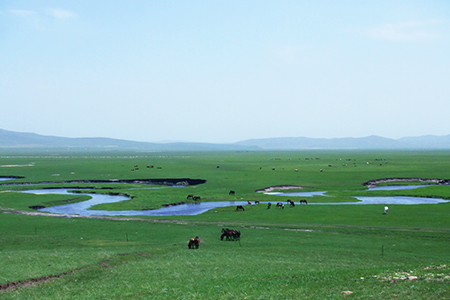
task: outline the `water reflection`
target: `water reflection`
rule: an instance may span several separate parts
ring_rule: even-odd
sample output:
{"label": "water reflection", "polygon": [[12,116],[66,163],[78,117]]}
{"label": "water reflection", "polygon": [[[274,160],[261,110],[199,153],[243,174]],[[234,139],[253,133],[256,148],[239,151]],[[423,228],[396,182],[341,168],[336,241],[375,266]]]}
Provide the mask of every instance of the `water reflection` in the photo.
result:
{"label": "water reflection", "polygon": [[2,181],[13,180],[17,178],[7,178],[3,177],[2,179],[0,176],[0,181]]}
{"label": "water reflection", "polygon": [[406,186],[386,186],[372,187],[368,188],[369,191],[373,191],[382,190],[386,191],[401,190],[407,190],[419,188],[424,187],[434,186],[432,185],[408,185]]}
{"label": "water reflection", "polygon": [[316,191],[312,192],[267,192],[263,194],[272,195],[283,196],[300,197],[304,197],[323,196],[328,196],[324,194],[327,192],[325,191]]}

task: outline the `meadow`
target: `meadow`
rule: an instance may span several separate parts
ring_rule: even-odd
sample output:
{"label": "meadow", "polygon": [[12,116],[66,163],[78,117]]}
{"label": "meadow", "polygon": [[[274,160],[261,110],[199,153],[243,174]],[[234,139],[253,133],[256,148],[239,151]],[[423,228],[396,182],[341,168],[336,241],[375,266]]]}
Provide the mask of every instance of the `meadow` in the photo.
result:
{"label": "meadow", "polygon": [[[268,187],[288,185],[301,186],[301,191],[327,191],[326,195],[305,198],[310,202],[355,202],[354,196],[413,196],[450,199],[450,186],[438,185],[410,190],[386,191],[367,191],[364,182],[385,178],[450,179],[450,151],[312,151],[254,152],[167,152],[163,153],[123,152],[48,152],[0,153],[0,177],[19,177],[12,180],[0,181],[0,254],[0,298],[5,299],[344,299],[450,299],[450,203],[426,205],[389,205],[389,214],[383,215],[383,205],[298,205],[279,209],[262,204],[245,205],[245,211],[236,211],[235,207],[216,208],[200,215],[188,216],[106,218],[91,218],[36,215],[30,206],[38,205],[49,206],[86,200],[86,195],[40,195],[17,193],[21,190],[48,187],[88,188],[97,193],[116,193],[130,196],[130,200],[114,203],[97,205],[92,209],[113,210],[143,210],[160,208],[163,204],[194,201],[185,198],[190,194],[201,196],[201,201],[217,201],[232,200],[286,202],[286,197],[254,192]],[[99,181],[142,179],[187,179],[204,179],[207,183],[177,188],[148,189],[149,185]],[[241,241],[220,241],[221,228],[233,228],[241,231]],[[201,241],[199,249],[187,249],[188,239],[199,235]],[[399,181],[392,184],[411,184],[419,181],[406,183]],[[236,195],[228,195],[230,190],[236,191]]]}

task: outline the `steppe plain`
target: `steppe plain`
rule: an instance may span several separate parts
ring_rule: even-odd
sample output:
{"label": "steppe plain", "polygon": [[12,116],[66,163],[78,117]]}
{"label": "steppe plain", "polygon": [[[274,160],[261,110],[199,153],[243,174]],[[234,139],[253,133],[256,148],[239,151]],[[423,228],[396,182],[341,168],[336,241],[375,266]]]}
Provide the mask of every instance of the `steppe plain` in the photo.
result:
{"label": "steppe plain", "polygon": [[[0,182],[0,254],[0,299],[351,299],[448,299],[450,295],[450,204],[389,205],[389,214],[383,214],[384,205],[309,205],[316,203],[356,202],[355,196],[411,196],[450,200],[450,151],[324,151],[198,152],[53,152],[1,153],[0,158],[0,177],[13,179]],[[200,196],[202,201],[250,201],[243,211],[237,211],[235,206],[216,208],[198,215],[151,217],[112,217],[44,214],[30,207],[52,206],[88,200],[85,194],[69,195],[23,194],[20,190],[57,187],[116,195],[126,195],[131,200],[99,205],[90,208],[104,210],[153,210],[168,205],[195,201],[186,197],[190,194]],[[272,187],[281,192],[283,186],[296,186],[295,191],[326,191],[324,196],[307,197],[308,205],[285,206],[285,209],[267,208],[266,202],[286,204],[287,197],[255,192]],[[377,185],[406,185],[427,183],[431,186],[408,190],[384,191],[367,191],[367,183],[378,179]],[[221,241],[221,228],[231,228],[241,231],[241,239],[237,241]],[[201,240],[199,249],[187,249],[188,240],[198,235]],[[197,179],[207,181],[200,184],[186,184]],[[174,182],[185,187],[171,187]]]}

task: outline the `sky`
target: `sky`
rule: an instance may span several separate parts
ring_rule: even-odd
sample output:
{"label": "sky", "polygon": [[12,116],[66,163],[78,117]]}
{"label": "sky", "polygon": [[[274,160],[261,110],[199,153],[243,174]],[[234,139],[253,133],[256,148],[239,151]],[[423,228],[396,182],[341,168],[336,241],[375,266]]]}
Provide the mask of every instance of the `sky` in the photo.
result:
{"label": "sky", "polygon": [[378,136],[397,139],[401,137],[450,134],[450,4],[449,0],[305,1],[233,1],[130,1],[102,0],[90,1],[0,0],[0,129],[66,137],[104,137],[147,142],[175,141],[217,143],[232,143],[248,139],[283,137],[329,138]]}

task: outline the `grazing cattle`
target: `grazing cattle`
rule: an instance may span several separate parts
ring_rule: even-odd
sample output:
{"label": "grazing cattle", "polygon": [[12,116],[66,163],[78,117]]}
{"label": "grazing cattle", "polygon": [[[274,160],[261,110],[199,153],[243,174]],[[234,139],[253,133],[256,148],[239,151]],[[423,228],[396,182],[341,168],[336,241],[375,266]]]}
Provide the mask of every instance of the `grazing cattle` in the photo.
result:
{"label": "grazing cattle", "polygon": [[257,200],[256,199],[255,204],[259,204],[261,202]]}
{"label": "grazing cattle", "polygon": [[199,200],[202,198],[199,196],[194,196],[192,199],[195,201]]}
{"label": "grazing cattle", "polygon": [[198,249],[199,247],[200,240],[198,236],[194,237],[196,238],[192,238],[189,240],[188,247],[190,249]]}
{"label": "grazing cattle", "polygon": [[267,209],[270,209],[272,204],[269,202],[268,205]]}
{"label": "grazing cattle", "polygon": [[193,194],[189,194],[186,199],[193,199],[194,197],[194,195]]}
{"label": "grazing cattle", "polygon": [[222,230],[221,240],[223,240],[224,237],[226,237],[226,240],[239,240],[241,235],[240,231],[232,229],[224,228]]}
{"label": "grazing cattle", "polygon": [[237,205],[236,210],[236,211],[240,210],[245,211],[244,207],[241,205]]}
{"label": "grazing cattle", "polygon": [[251,205],[251,201],[247,201],[248,204]]}
{"label": "grazing cattle", "polygon": [[320,172],[323,172],[323,169],[320,169]]}
{"label": "grazing cattle", "polygon": [[235,195],[235,191],[234,190],[230,190],[229,193],[229,195]]}
{"label": "grazing cattle", "polygon": [[289,199],[288,201],[287,199],[287,202],[290,206],[295,207],[295,205],[294,201],[293,201]]}
{"label": "grazing cattle", "polygon": [[298,172],[298,169],[295,169],[295,172]]}
{"label": "grazing cattle", "polygon": [[276,206],[277,206],[277,208],[285,209],[284,208],[284,204],[279,202],[278,202]]}
{"label": "grazing cattle", "polygon": [[301,199],[303,200],[300,200],[300,204],[307,204],[307,201],[305,199]]}
{"label": "grazing cattle", "polygon": [[388,208],[389,210],[388,206],[385,206],[384,209],[384,214],[387,214],[388,212]]}

